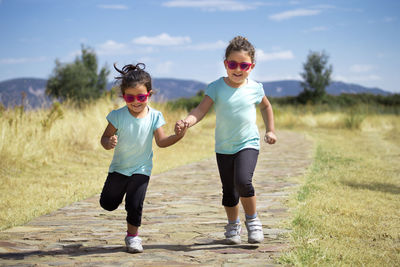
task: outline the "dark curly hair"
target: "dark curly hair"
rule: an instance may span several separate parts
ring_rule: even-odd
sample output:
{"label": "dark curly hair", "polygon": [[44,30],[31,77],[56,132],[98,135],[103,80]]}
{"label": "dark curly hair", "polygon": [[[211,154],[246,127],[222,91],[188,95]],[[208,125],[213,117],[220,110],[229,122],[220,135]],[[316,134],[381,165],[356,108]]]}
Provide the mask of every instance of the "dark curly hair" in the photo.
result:
{"label": "dark curly hair", "polygon": [[122,94],[124,94],[126,89],[138,86],[139,85],[144,85],[149,93],[152,89],[152,83],[150,74],[144,70],[146,65],[143,63],[137,63],[136,65],[130,64],[124,66],[121,70],[116,67],[116,63],[114,63],[114,69],[122,75],[114,78],[118,80],[120,89]]}
{"label": "dark curly hair", "polygon": [[255,63],[255,49],[253,45],[247,40],[247,38],[240,36],[235,36],[230,42],[225,52],[225,61],[233,51],[246,51],[249,55],[251,59],[252,63]]}

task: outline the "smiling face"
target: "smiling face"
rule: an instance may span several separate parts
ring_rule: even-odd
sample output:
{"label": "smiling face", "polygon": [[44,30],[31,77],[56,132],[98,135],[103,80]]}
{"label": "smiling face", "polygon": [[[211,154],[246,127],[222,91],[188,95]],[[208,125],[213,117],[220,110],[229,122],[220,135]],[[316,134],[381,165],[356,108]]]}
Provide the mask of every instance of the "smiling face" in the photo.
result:
{"label": "smiling face", "polygon": [[[138,118],[143,117],[147,114],[147,109],[146,109],[148,101],[148,97],[145,102],[139,102],[137,98],[138,97],[135,97],[134,101],[130,103],[126,103],[127,106],[130,112],[133,116]],[[142,84],[140,84],[135,87],[130,87],[124,90],[125,95],[132,95],[136,96],[149,94],[148,93],[146,86]]]}
{"label": "smiling face", "polygon": [[[232,51],[226,59],[224,63],[226,71],[228,76],[225,80],[229,86],[236,88],[237,88],[245,84],[250,73],[251,72],[255,65],[252,61],[250,56],[247,51],[242,50],[240,51]],[[252,64],[248,70],[242,70],[239,65],[234,69],[229,69],[227,61],[234,61],[238,63],[246,62],[248,63],[252,63]]]}

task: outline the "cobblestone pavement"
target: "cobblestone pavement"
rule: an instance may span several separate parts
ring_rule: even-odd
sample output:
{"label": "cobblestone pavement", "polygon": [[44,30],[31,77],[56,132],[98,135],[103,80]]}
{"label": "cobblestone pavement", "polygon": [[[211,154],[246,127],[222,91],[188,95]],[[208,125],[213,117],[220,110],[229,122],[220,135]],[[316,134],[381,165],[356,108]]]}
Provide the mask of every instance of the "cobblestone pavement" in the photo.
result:
{"label": "cobblestone pavement", "polygon": [[263,144],[261,150],[253,181],[256,188],[258,212],[263,225],[265,240],[261,245],[247,244],[247,233],[244,226],[244,215],[241,207],[242,235],[242,245],[226,245],[222,243],[226,217],[221,201],[221,188],[215,158],[183,166],[164,173],[152,176],[145,201],[140,235],[143,240],[144,253],[138,254],[128,254],[124,245],[124,239],[126,228],[124,204],[117,211],[109,212],[101,209],[98,203],[99,195],[90,198],[60,209],[50,214],[36,218],[23,226],[16,227],[0,232],[0,266],[189,266],[193,265],[208,266],[274,266],[281,251],[289,247],[288,236],[289,229],[284,228],[284,222],[290,217],[285,203],[296,185],[290,178],[302,174],[311,161],[312,144],[303,136],[293,132],[285,131],[278,133],[279,142],[274,145]]}

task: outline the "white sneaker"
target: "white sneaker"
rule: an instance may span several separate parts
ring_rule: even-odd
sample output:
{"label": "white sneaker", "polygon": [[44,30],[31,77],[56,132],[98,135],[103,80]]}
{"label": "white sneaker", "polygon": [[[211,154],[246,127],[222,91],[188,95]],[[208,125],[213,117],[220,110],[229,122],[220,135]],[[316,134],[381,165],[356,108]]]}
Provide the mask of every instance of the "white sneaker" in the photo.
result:
{"label": "white sneaker", "polygon": [[143,252],[142,241],[140,237],[138,236],[133,237],[131,236],[126,236],[125,238],[125,242],[128,252],[133,253],[139,253]]}
{"label": "white sneaker", "polygon": [[248,233],[248,242],[251,243],[260,243],[264,240],[264,236],[261,222],[257,216],[256,218],[247,220],[246,219],[245,223]]}
{"label": "white sneaker", "polygon": [[228,223],[225,227],[226,232],[224,234],[226,238],[225,241],[228,244],[240,244],[241,242],[240,234],[241,232],[241,227],[240,223]]}

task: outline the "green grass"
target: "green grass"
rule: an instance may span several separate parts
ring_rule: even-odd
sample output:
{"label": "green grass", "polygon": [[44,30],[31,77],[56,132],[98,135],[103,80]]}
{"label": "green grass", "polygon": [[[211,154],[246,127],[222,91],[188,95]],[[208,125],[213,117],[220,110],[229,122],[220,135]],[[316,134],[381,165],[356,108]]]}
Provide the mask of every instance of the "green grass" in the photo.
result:
{"label": "green grass", "polygon": [[[314,140],[316,145],[313,163],[307,174],[300,181],[301,185],[291,204],[294,211],[291,226],[292,249],[283,255],[280,259],[281,263],[299,266],[398,266],[400,262],[400,167],[398,163],[400,158],[399,126],[400,121],[399,117],[377,115],[366,118],[359,130],[338,129],[297,129],[305,132]],[[375,122],[375,127],[370,126]]]}

